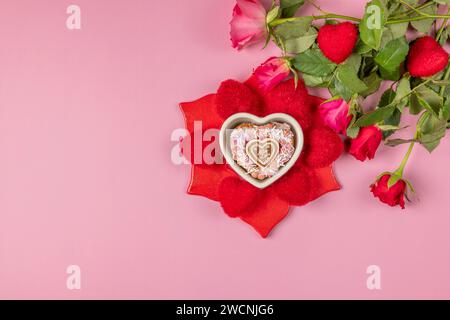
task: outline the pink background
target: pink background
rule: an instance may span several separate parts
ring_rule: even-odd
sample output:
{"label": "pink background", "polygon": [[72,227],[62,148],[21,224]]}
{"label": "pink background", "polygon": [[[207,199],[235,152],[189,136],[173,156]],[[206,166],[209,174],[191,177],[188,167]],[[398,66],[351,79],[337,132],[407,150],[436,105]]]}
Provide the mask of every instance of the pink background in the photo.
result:
{"label": "pink background", "polygon": [[[244,79],[258,63],[279,51],[272,47],[265,51],[255,48],[238,53],[231,49],[228,39],[228,25],[234,0],[147,1],[141,0],[72,0],[14,0],[0,4],[0,298],[265,298],[269,299],[338,298],[450,298],[450,213],[448,209],[450,140],[446,139],[432,156],[419,147],[415,150],[407,174],[418,190],[421,201],[411,205],[404,211],[387,207],[372,198],[367,187],[380,172],[394,169],[405,151],[405,146],[394,149],[382,148],[374,161],[363,164],[345,155],[336,164],[336,172],[344,190],[330,194],[303,208],[297,208],[275,230],[269,239],[263,241],[247,224],[225,217],[217,203],[185,194],[190,172],[189,166],[175,166],[170,159],[172,130],[184,126],[178,102],[193,100],[216,90],[219,82],[227,78]],[[328,11],[361,16],[365,1],[329,1],[319,1]],[[82,11],[82,31],[70,31],[65,27],[67,5],[78,4]],[[366,286],[366,268],[373,264],[381,266],[382,291],[369,291]],[[66,288],[66,268],[74,263],[82,269],[82,289],[71,291]]]}

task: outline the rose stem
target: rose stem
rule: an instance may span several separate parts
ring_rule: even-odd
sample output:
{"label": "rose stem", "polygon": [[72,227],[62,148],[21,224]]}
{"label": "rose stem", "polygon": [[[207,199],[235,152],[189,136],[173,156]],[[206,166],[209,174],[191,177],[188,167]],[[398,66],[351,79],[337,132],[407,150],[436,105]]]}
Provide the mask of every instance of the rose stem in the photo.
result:
{"label": "rose stem", "polygon": [[[447,18],[445,19],[444,19],[440,28],[436,36],[436,41],[440,42],[439,41],[440,39],[444,30],[445,30],[446,25],[447,27],[448,18]],[[447,13],[450,13],[450,7],[447,11]]]}
{"label": "rose stem", "polygon": [[415,10],[419,10],[424,9],[434,4],[436,2],[432,1],[429,1],[417,7],[416,7],[396,16],[392,17],[393,19],[397,19],[402,18],[409,15],[410,14],[415,12]]}
{"label": "rose stem", "polygon": [[[406,165],[410,157],[412,152],[415,145],[415,141],[411,142],[407,152],[404,157],[399,167],[396,171],[396,175],[397,174],[401,177],[403,177],[403,173]],[[416,140],[416,137],[415,138]]]}

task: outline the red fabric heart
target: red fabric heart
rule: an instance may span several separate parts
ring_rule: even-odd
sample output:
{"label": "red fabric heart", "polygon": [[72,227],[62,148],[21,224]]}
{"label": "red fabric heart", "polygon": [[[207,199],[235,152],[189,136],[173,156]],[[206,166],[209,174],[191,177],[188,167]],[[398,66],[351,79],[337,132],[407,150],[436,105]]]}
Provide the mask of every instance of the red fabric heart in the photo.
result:
{"label": "red fabric heart", "polygon": [[449,57],[447,52],[437,43],[435,39],[429,36],[425,36],[415,41],[411,46],[407,62],[407,68],[411,75],[415,77],[429,77],[445,69]]}
{"label": "red fabric heart", "polygon": [[216,102],[217,106],[217,113],[224,119],[225,119],[236,113],[243,112],[251,113],[257,115],[261,115],[262,104],[259,96],[253,92],[251,88],[235,80],[227,80],[222,82],[218,90]]}
{"label": "red fabric heart", "polygon": [[260,196],[259,190],[255,187],[243,180],[237,177],[229,177],[222,180],[218,190],[219,200],[225,213],[234,218],[237,217],[245,217],[248,213],[253,211],[257,206]]}
{"label": "red fabric heart", "polygon": [[321,168],[330,165],[340,157],[344,150],[344,146],[341,138],[330,129],[326,127],[319,127],[311,130],[305,134],[310,142],[305,149],[304,155],[304,159],[307,165],[313,168]]}
{"label": "red fabric heart", "polygon": [[358,38],[358,31],[354,24],[347,22],[334,25],[329,24],[320,28],[318,35],[318,45],[324,55],[330,60],[338,64],[344,62],[352,53]]}

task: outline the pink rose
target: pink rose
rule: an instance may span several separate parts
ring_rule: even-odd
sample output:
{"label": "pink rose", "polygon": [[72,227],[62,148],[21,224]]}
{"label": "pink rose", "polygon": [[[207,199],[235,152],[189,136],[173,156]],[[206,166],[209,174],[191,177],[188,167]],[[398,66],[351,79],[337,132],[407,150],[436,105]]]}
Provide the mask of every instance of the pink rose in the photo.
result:
{"label": "pink rose", "polygon": [[260,88],[265,91],[269,91],[275,87],[289,76],[291,71],[288,64],[287,60],[283,58],[272,57],[262,64],[254,71],[254,75]]}
{"label": "pink rose", "polygon": [[257,0],[237,0],[236,6],[234,7],[233,16],[231,23],[231,39],[233,48],[235,48],[239,50],[248,45],[262,41],[267,37],[266,18],[267,13],[263,5]]}
{"label": "pink rose", "polygon": [[337,99],[335,100],[327,101],[321,104],[318,109],[320,115],[325,124],[338,134],[346,134],[346,130],[352,119],[352,117],[349,113],[349,105],[342,99]]}

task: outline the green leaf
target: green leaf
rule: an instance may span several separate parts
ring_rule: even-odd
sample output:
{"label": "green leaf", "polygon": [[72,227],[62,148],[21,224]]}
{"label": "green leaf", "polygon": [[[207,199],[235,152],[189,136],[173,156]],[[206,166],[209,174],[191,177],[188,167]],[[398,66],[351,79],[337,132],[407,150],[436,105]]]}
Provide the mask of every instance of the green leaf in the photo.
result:
{"label": "green leaf", "polygon": [[450,118],[450,99],[447,98],[443,106],[443,107],[440,112],[439,117],[441,119],[448,121]]}
{"label": "green leaf", "polygon": [[392,115],[396,109],[395,105],[391,105],[386,107],[382,108],[375,109],[375,110],[369,113],[364,114],[362,117],[357,120],[356,125],[360,127],[364,127],[372,125],[385,120],[392,116]]}
{"label": "green leaf", "polygon": [[362,80],[366,85],[368,89],[360,93],[362,97],[366,97],[372,94],[373,94],[379,90],[382,80],[378,75],[376,72],[372,72],[370,75],[362,79]]}
{"label": "green leaf", "polygon": [[274,6],[267,14],[266,19],[266,23],[269,24],[280,17],[281,11],[280,7],[278,6]]}
{"label": "green leaf", "polygon": [[294,21],[284,23],[278,26],[274,31],[274,35],[277,40],[278,45],[285,51],[291,53],[300,53],[305,51],[311,47],[314,43],[317,36],[317,30],[311,26],[312,17],[301,17]]}
{"label": "green leaf", "polygon": [[407,22],[403,22],[405,23],[400,23],[392,24],[388,25],[388,28],[391,32],[393,39],[404,37],[407,31],[409,23]]}
{"label": "green leaf", "polygon": [[411,92],[411,87],[410,83],[409,78],[403,77],[400,81],[398,85],[397,84],[396,95],[394,101],[397,105],[397,109],[398,108],[401,113],[407,104],[409,101],[409,96]]}
{"label": "green leaf", "polygon": [[410,97],[409,102],[409,111],[411,115],[418,115],[423,109],[422,105],[419,102],[416,94],[412,94]]}
{"label": "green leaf", "polygon": [[353,93],[359,93],[363,92],[368,89],[368,88],[363,81],[359,79],[354,69],[354,66],[344,64],[340,64],[337,69],[336,78],[339,82]]}
{"label": "green leaf", "polygon": [[312,17],[300,17],[294,21],[286,22],[282,24],[275,28],[274,32],[276,36],[281,38],[285,40],[287,39],[296,38],[300,37],[304,35],[310,30],[313,19]]}
{"label": "green leaf", "polygon": [[409,50],[409,46],[406,41],[406,40],[403,36],[402,38],[398,38],[387,43],[387,44],[379,53],[375,58],[375,61],[380,68],[380,72],[383,79],[388,80],[397,80],[400,76],[400,69],[401,65],[405,60]]}
{"label": "green leaf", "polygon": [[381,98],[377,108],[373,111],[365,114],[357,120],[355,125],[362,127],[369,126],[386,120],[390,118],[394,113],[396,109],[396,105],[393,102],[395,98],[395,92],[391,89],[387,89],[383,94]]}
{"label": "green leaf", "polygon": [[447,125],[447,121],[440,119],[436,117],[430,112],[425,112],[419,121],[418,126],[418,139],[421,144],[431,153],[440,143],[441,139],[445,136],[446,132]]}
{"label": "green leaf", "polygon": [[355,47],[354,52],[361,54],[366,54],[370,52],[371,52],[372,48],[366,44],[360,39],[358,39],[358,41]]}
{"label": "green leaf", "polygon": [[362,64],[359,72],[359,76],[361,79],[368,76],[372,73],[377,71],[378,67],[375,62],[373,57],[372,57],[367,56],[362,59]]}
{"label": "green leaf", "polygon": [[415,91],[419,104],[424,108],[430,112],[436,117],[439,117],[440,110],[443,106],[444,105],[443,100],[443,98],[437,93],[431,89],[425,86],[422,86]]}
{"label": "green leaf", "polygon": [[306,51],[307,50],[314,44],[317,37],[317,30],[314,28],[310,28],[305,34],[296,38],[290,38],[285,40],[285,48],[286,52],[293,53],[301,53]]}
{"label": "green leaf", "polygon": [[321,50],[316,48],[312,48],[303,53],[298,54],[293,60],[293,64],[298,71],[311,75],[318,76],[326,76],[330,74],[335,70],[337,65],[329,60],[322,54]]}
{"label": "green leaf", "polygon": [[[427,34],[435,21],[435,19],[426,19],[424,20],[412,21],[411,24],[413,28],[422,33],[423,33]],[[438,5],[436,4],[421,10],[423,13],[432,14],[436,14],[437,12]],[[413,15],[418,17],[418,14]]]}
{"label": "green leaf", "polygon": [[303,72],[302,77],[306,86],[310,87],[314,87],[323,86],[323,85],[327,80],[327,78],[325,77],[315,76],[304,73]]}
{"label": "green leaf", "polygon": [[411,87],[409,79],[405,77],[401,79],[397,86],[396,91],[396,95],[394,101],[396,102],[400,102],[406,98],[408,97],[408,96],[411,92]]}
{"label": "green leaf", "polygon": [[336,77],[334,77],[334,81],[332,86],[328,88],[330,92],[333,96],[339,96],[341,97],[345,100],[350,100],[354,92],[348,88]]}
{"label": "green leaf", "polygon": [[380,48],[384,48],[390,41],[394,40],[394,37],[390,29],[388,28],[384,28],[383,30],[383,34],[381,39]]}
{"label": "green leaf", "polygon": [[353,53],[347,58],[343,64],[348,66],[352,67],[355,73],[357,74],[361,66],[362,59],[361,55],[357,54],[358,53]]}
{"label": "green leaf", "polygon": [[[377,124],[377,127],[383,131],[387,131],[398,130],[401,128],[397,125],[383,124]],[[397,109],[396,111],[398,111]]]}
{"label": "green leaf", "polygon": [[352,139],[356,138],[359,134],[360,130],[360,128],[356,126],[355,125],[356,120],[360,112],[361,108],[358,102],[358,96],[356,93],[351,99],[349,103],[349,110],[348,114],[352,116],[352,119],[346,131],[347,136]]}
{"label": "green leaf", "polygon": [[357,137],[360,131],[360,128],[356,126],[349,126],[347,129],[346,133],[349,138],[354,139]]}
{"label": "green leaf", "polygon": [[[385,2],[389,9],[389,16],[398,16],[398,15],[410,10],[410,8],[405,5],[398,0],[385,0]],[[403,0],[403,2],[405,2],[411,6],[416,7],[417,7],[420,1],[423,1],[421,0]]]}
{"label": "green leaf", "polygon": [[380,0],[373,0],[366,5],[365,14],[359,26],[360,32],[360,36],[363,42],[373,49],[378,50],[380,47],[384,26],[386,22],[386,16],[385,12],[386,10],[383,4]]}
{"label": "green leaf", "polygon": [[385,80],[397,81],[400,77],[401,76],[400,71],[400,69],[390,71],[382,68],[380,68],[380,74],[382,79]]}
{"label": "green leaf", "polygon": [[413,140],[395,139],[389,139],[391,140],[387,140],[385,144],[386,146],[393,147],[404,144],[408,144],[412,142],[413,142]]}
{"label": "green leaf", "polygon": [[[397,127],[400,123],[401,117],[401,113],[397,107],[388,118],[384,119],[380,127],[383,128],[384,126],[383,133],[383,139],[385,139],[392,135],[398,128],[393,128],[389,129],[389,127]],[[395,92],[391,89],[386,90],[383,94],[381,98],[379,103],[378,108],[383,108],[392,105],[396,106],[396,99],[398,99],[399,93],[399,88],[397,88],[397,92]]]}
{"label": "green leaf", "polygon": [[391,116],[383,121],[383,123],[380,127],[382,128],[383,132],[383,139],[387,138],[393,134],[399,129],[398,127],[400,123],[401,119],[401,113],[398,108],[396,109],[395,109]]}
{"label": "green leaf", "polygon": [[280,0],[280,5],[282,9],[282,16],[285,18],[293,17],[301,6],[304,4],[305,0]]}
{"label": "green leaf", "polygon": [[393,103],[396,96],[396,92],[395,91],[391,89],[387,89],[382,95],[379,102],[378,107],[379,108],[383,108],[392,104]]}

